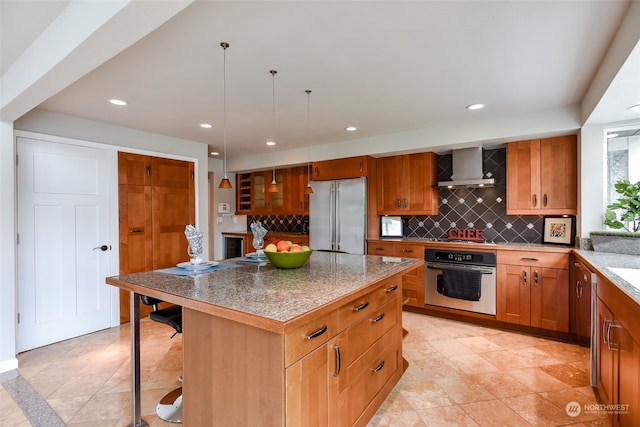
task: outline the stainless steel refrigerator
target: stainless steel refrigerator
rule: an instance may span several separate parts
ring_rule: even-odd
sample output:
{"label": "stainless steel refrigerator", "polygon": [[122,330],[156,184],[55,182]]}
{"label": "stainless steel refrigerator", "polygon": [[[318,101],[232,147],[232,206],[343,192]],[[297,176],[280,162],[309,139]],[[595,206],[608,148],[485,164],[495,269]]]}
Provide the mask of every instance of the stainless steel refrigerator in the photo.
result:
{"label": "stainless steel refrigerator", "polygon": [[311,181],[313,192],[309,199],[309,227],[310,247],[315,250],[337,250],[355,254],[365,254],[367,206],[366,198],[367,188],[366,178],[359,178],[328,181]]}

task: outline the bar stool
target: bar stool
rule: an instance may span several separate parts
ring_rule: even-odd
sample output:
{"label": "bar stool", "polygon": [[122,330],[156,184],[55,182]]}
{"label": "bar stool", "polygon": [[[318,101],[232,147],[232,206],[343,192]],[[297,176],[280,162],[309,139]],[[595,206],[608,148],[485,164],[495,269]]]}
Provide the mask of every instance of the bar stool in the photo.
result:
{"label": "bar stool", "polygon": [[[176,306],[160,309],[159,304],[164,301],[158,299],[142,295],[140,296],[142,303],[152,307],[153,311],[148,314],[151,320],[171,326],[175,331],[170,338],[172,338],[177,334],[182,332],[182,307]],[[172,423],[182,423],[182,386],[166,394],[159,402],[156,407],[156,413],[160,419]]]}

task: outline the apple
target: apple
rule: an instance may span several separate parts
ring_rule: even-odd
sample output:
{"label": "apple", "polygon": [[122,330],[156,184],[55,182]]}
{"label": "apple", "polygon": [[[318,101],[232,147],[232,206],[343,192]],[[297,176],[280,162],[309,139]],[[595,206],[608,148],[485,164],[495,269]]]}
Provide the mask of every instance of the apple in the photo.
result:
{"label": "apple", "polygon": [[308,246],[306,245],[302,245],[304,246],[301,246],[301,251],[306,252],[306,251],[310,251],[312,249]]}
{"label": "apple", "polygon": [[288,241],[280,240],[276,245],[278,253],[279,252],[286,252],[289,250],[289,246],[287,242]]}
{"label": "apple", "polygon": [[289,248],[289,252],[301,252],[302,250],[301,246],[297,244],[291,244],[293,245]]}
{"label": "apple", "polygon": [[270,243],[264,248],[264,252],[277,252],[278,250],[276,245],[272,243]]}
{"label": "apple", "polygon": [[292,247],[293,243],[292,241],[287,241],[288,246],[291,247]]}

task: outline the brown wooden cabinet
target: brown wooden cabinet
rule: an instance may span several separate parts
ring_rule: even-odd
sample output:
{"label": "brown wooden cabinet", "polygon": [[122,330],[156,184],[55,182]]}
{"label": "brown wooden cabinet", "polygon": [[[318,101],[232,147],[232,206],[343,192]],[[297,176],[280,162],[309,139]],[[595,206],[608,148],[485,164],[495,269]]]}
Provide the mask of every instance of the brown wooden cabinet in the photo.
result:
{"label": "brown wooden cabinet", "polygon": [[517,324],[556,331],[569,332],[569,319],[568,310],[569,304],[568,291],[569,285],[568,254],[560,253],[505,251],[498,250],[497,255],[497,320]]}
{"label": "brown wooden cabinet", "polygon": [[566,214],[575,215],[577,211],[577,139],[575,135],[568,136],[507,143],[507,215],[517,215]]}
{"label": "brown wooden cabinet", "polygon": [[312,169],[311,180],[318,180],[316,181],[363,177],[368,176],[368,168],[370,160],[369,156],[359,156],[353,157],[313,162],[312,165]]}
{"label": "brown wooden cabinet", "polygon": [[599,277],[597,290],[597,341],[591,345],[596,353],[596,373],[597,388],[601,399],[604,404],[620,405],[611,411],[610,419],[613,426],[640,426],[640,334],[637,330],[638,305],[616,287],[603,278]]}
{"label": "brown wooden cabinet", "polygon": [[378,214],[434,215],[438,213],[437,166],[437,157],[433,152],[386,157],[377,161]]}
{"label": "brown wooden cabinet", "polygon": [[308,195],[304,194],[306,183],[306,167],[296,167],[292,168],[275,169],[275,179],[278,191],[273,193],[268,191],[274,176],[273,170],[236,174],[236,213],[242,215],[253,214],[258,215],[265,214],[284,215],[282,214],[303,215],[308,214]]}
{"label": "brown wooden cabinet", "polygon": [[[419,258],[424,258],[424,245],[398,242],[369,241],[367,245],[367,253],[373,255],[378,255],[398,257]],[[403,304],[418,307],[424,307],[424,266],[421,266],[402,276],[402,286]]]}
{"label": "brown wooden cabinet", "polygon": [[576,342],[584,346],[590,346],[591,322],[591,313],[592,273],[584,263],[579,261],[572,255],[570,277],[570,308],[570,331]]}
{"label": "brown wooden cabinet", "polygon": [[[127,274],[174,266],[179,262],[188,261],[187,248],[188,244],[184,235],[185,226],[195,222],[194,163],[189,162],[121,152],[118,154],[119,200],[119,246],[120,274]],[[126,323],[129,319],[129,293],[120,291],[120,321]],[[141,306],[141,310],[145,316],[150,309]]]}

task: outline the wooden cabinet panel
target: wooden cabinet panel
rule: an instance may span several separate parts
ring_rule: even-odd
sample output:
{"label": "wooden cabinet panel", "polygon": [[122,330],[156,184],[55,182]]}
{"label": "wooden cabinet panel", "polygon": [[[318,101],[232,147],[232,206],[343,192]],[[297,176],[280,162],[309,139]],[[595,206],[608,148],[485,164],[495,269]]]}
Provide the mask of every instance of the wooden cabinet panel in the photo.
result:
{"label": "wooden cabinet panel", "polygon": [[243,173],[241,174],[236,174],[236,214],[247,214],[252,212],[252,173]]}
{"label": "wooden cabinet panel", "polygon": [[367,247],[367,253],[373,255],[378,255],[393,256],[393,244],[389,243],[376,241],[371,241],[373,242],[368,242]]}
{"label": "wooden cabinet panel", "polygon": [[563,332],[569,332],[569,285],[568,254],[546,253],[541,252],[497,251],[497,320],[512,323]]}
{"label": "wooden cabinet panel", "polygon": [[436,187],[437,179],[437,157],[433,152],[388,157],[377,160],[378,214],[434,215],[438,213],[438,191]]}
{"label": "wooden cabinet panel", "polygon": [[274,176],[273,170],[241,174],[236,175],[236,213],[241,214],[282,214],[303,215],[308,214],[308,195],[304,194],[306,183],[306,167],[301,167],[275,169],[275,178],[278,191],[273,193],[268,191]]}
{"label": "wooden cabinet panel", "polygon": [[507,214],[511,215],[542,214],[570,214],[575,215],[577,211],[577,139],[575,135],[568,136],[507,143]]}
{"label": "wooden cabinet panel", "polygon": [[362,177],[367,177],[368,169],[369,156],[357,156],[346,158],[313,162],[311,179],[319,181],[326,180],[342,179]]}
{"label": "wooden cabinet panel", "polygon": [[574,337],[575,341],[581,345],[590,346],[591,322],[591,309],[592,273],[585,264],[574,259],[571,261],[569,298],[570,304],[570,331]]}
{"label": "wooden cabinet panel", "polygon": [[287,332],[285,336],[286,366],[288,366],[306,354],[328,341],[328,339],[336,335],[338,330],[338,322],[336,312],[333,311],[308,323],[299,326],[292,330]]}

